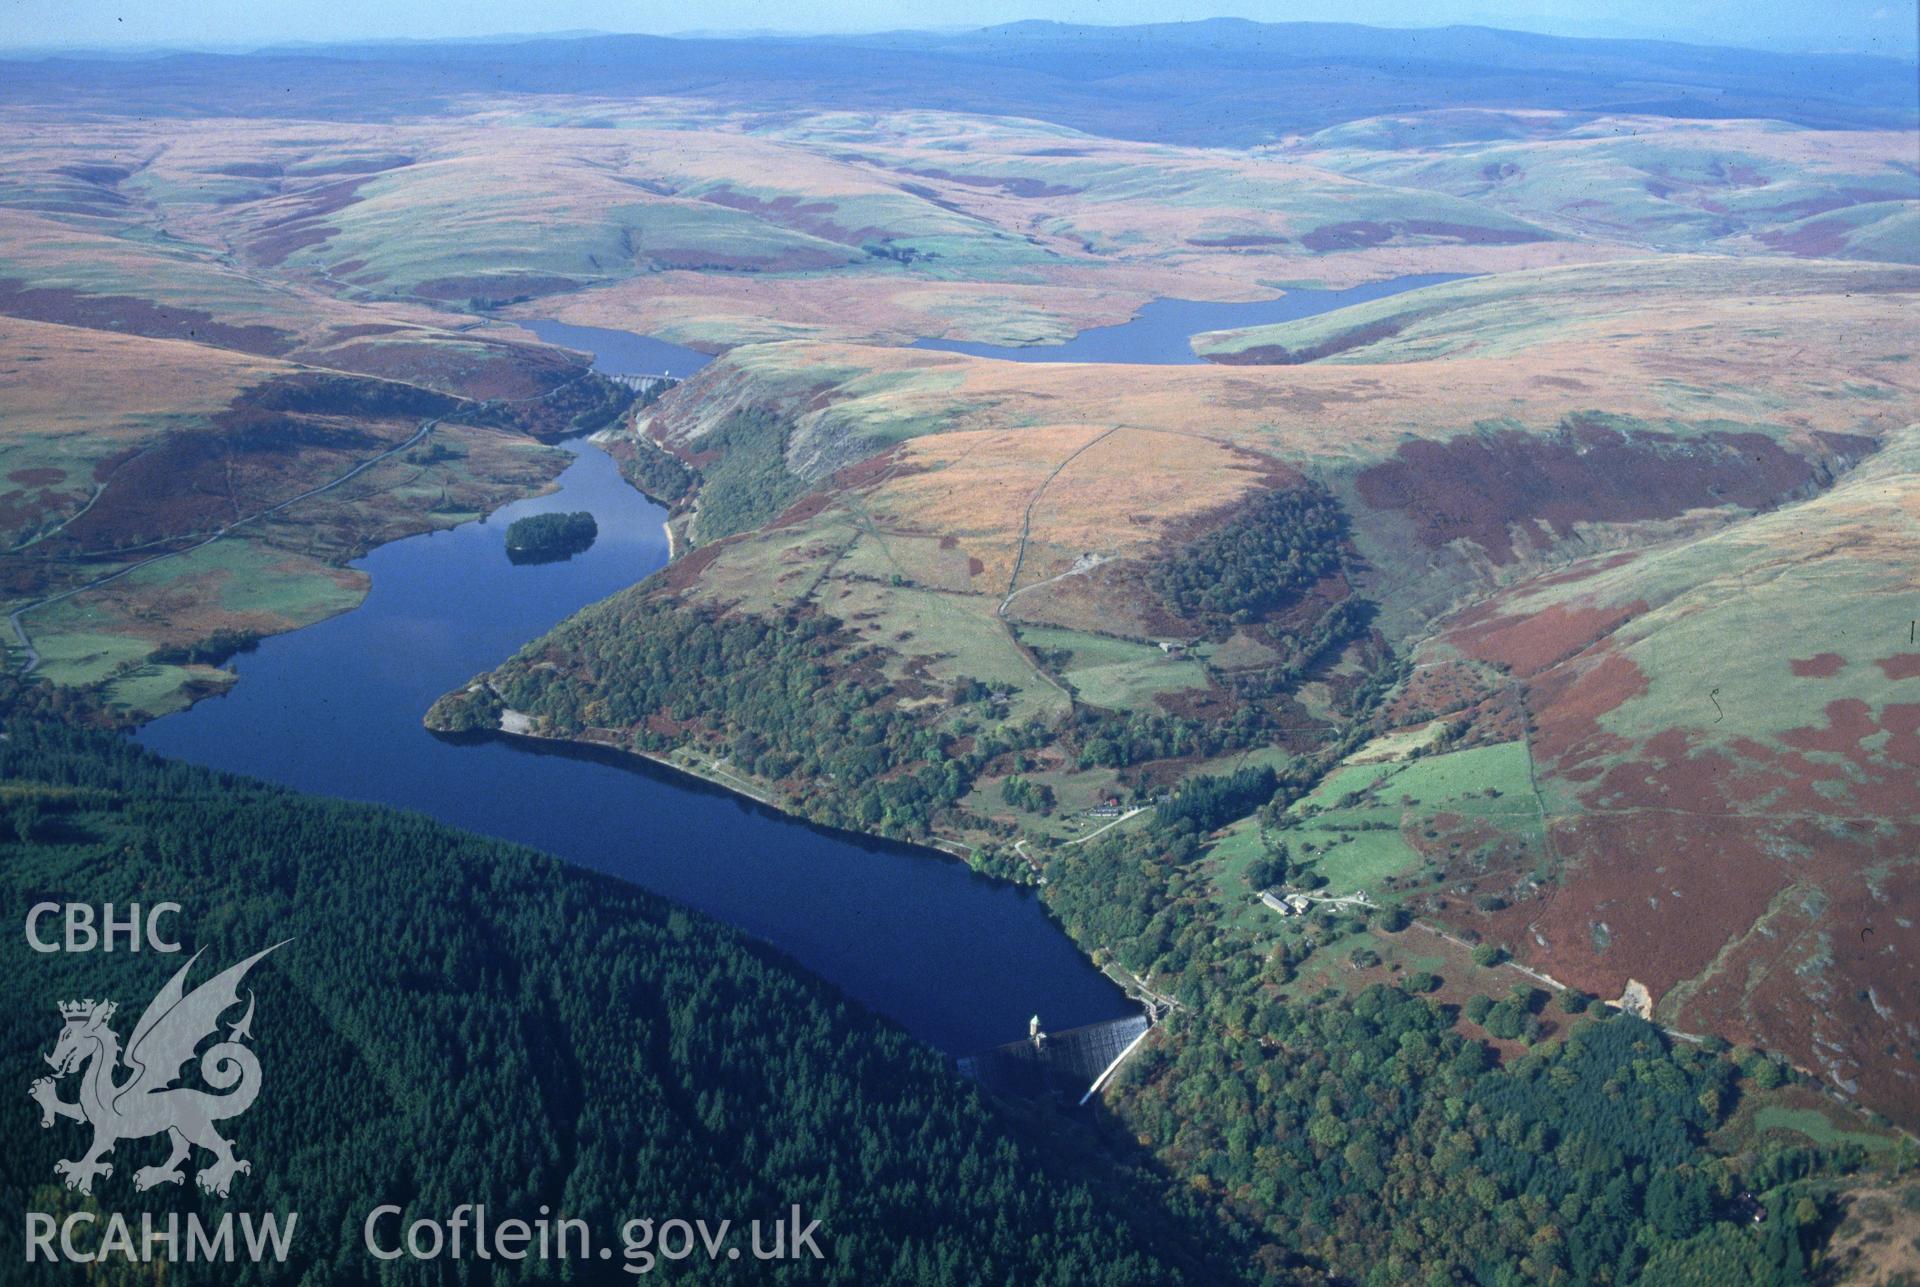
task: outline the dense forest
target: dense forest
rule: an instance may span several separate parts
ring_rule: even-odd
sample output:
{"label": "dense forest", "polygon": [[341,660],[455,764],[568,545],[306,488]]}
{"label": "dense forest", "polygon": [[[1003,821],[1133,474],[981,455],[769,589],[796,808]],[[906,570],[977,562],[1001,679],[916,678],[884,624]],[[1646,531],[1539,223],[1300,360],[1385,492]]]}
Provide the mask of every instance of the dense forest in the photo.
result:
{"label": "dense forest", "polygon": [[734,412],[717,428],[697,441],[703,460],[716,452],[718,458],[702,465],[696,536],[702,544],[757,527],[776,516],[805,490],[805,482],[788,471],[785,460],[787,425],[772,413],[754,409]]}
{"label": "dense forest", "polygon": [[1844,1171],[1866,1160],[1858,1150],[1779,1147],[1735,1159],[1718,1156],[1706,1142],[1738,1100],[1743,1075],[1727,1057],[1673,1045],[1654,1026],[1612,1010],[1576,1023],[1564,1041],[1505,1068],[1495,1066],[1486,1047],[1457,1033],[1443,1008],[1401,989],[1375,987],[1350,1000],[1301,1007],[1248,996],[1213,1013],[1204,1031],[1158,1045],[1126,1074],[1122,1112],[1180,1168],[1199,1174],[1305,1265],[1354,1283],[1761,1284],[1806,1283],[1829,1213],[1804,1178],[1819,1170]]}
{"label": "dense forest", "polygon": [[429,726],[452,733],[495,726],[500,703],[541,718],[543,732],[574,737],[589,729],[616,730],[631,749],[657,753],[692,743],[767,781],[832,779],[835,791],[809,793],[792,803],[815,821],[907,838],[924,836],[932,819],[966,793],[989,744],[966,756],[949,755],[948,740],[928,721],[904,718],[887,706],[889,687],[871,651],[853,646],[837,620],[821,615],[797,615],[777,620],[686,611],[638,586],[584,610],[508,661],[494,676],[496,692],[484,686],[442,699],[428,715]]}
{"label": "dense forest", "polygon": [[1166,824],[1185,824],[1205,833],[1253,812],[1272,798],[1278,784],[1277,772],[1270,766],[1242,767],[1229,775],[1198,775],[1184,782],[1178,795],[1159,804],[1156,811],[1157,821]]}
{"label": "dense forest", "polygon": [[549,562],[568,558],[591,547],[598,535],[598,526],[591,513],[583,510],[566,513],[543,513],[520,518],[510,524],[506,533],[506,549],[510,559],[517,563]]}
{"label": "dense forest", "polygon": [[621,458],[623,472],[639,491],[656,500],[673,506],[686,497],[698,480],[698,475],[675,456],[645,439],[640,439]]}
{"label": "dense forest", "polygon": [[[292,941],[247,977],[259,1005],[251,1028],[265,1090],[230,1132],[255,1170],[238,1181],[232,1209],[299,1211],[294,1261],[277,1272],[227,1265],[210,1275],[179,1265],[168,1282],[353,1282],[376,1276],[358,1238],[363,1213],[389,1200],[441,1218],[461,1202],[485,1202],[496,1219],[532,1215],[543,1204],[612,1234],[627,1216],[768,1218],[795,1203],[817,1220],[824,1257],[755,1280],[1110,1284],[1220,1278],[1187,1218],[1156,1201],[1154,1186],[1081,1148],[1064,1160],[1021,1141],[1004,1117],[926,1047],[728,929],[626,885],[408,814],[315,798],[158,759],[108,735],[16,720],[0,748],[8,826],[0,834],[0,878],[12,908],[40,901],[180,902],[179,938],[209,973],[284,938]],[[0,968],[0,1048],[24,1082],[60,1029],[55,1000],[88,995],[119,1000],[122,1035],[183,958],[141,953],[37,955],[16,934]],[[217,1211],[223,1206],[192,1189],[137,1195],[128,1177],[161,1143],[125,1140],[90,1200],[57,1187],[52,1163],[79,1150],[79,1127],[45,1130],[24,1092],[0,1107],[0,1184],[38,1210]],[[450,1265],[401,1261],[381,1268],[381,1282],[445,1282]],[[13,1282],[37,1281],[23,1265],[20,1222],[0,1224],[0,1255]],[[542,1281],[533,1261],[509,1270],[466,1260],[460,1281]],[[551,1263],[548,1278],[629,1281],[615,1266]],[[678,1277],[728,1278],[697,1258],[674,1267]]]}
{"label": "dense forest", "polygon": [[1348,523],[1337,502],[1317,488],[1303,487],[1263,491],[1235,512],[1224,525],[1207,534],[1185,551],[1155,568],[1151,582],[1174,614],[1218,630],[1230,624],[1244,624],[1288,603],[1312,584],[1340,567]]}

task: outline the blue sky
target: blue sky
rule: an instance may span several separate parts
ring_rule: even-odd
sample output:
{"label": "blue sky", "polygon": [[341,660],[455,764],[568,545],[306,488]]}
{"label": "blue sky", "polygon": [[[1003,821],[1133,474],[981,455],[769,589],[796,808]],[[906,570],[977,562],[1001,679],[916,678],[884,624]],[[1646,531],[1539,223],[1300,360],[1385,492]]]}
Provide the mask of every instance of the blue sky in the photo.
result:
{"label": "blue sky", "polygon": [[248,47],[285,41],[453,37],[529,32],[592,30],[673,33],[695,30],[863,31],[979,25],[1029,18],[1112,24],[1232,16],[1269,20],[1353,21],[1392,27],[1471,23],[1569,35],[1647,37],[1775,49],[1859,52],[1909,57],[1915,49],[1920,0],[1601,0],[1601,4],[1559,0],[1098,0],[735,0],[261,0],[0,0],[0,45]]}

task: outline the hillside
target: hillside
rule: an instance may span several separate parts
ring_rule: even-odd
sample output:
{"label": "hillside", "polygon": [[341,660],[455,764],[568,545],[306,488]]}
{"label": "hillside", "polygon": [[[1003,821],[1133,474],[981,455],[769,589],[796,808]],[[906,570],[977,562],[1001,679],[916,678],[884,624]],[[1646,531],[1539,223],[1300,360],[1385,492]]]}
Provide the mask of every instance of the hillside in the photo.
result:
{"label": "hillside", "polygon": [[[820,1226],[822,1260],[784,1266],[780,1279],[828,1282],[1221,1280],[1179,1222],[1106,1161],[1049,1155],[922,1045],[732,931],[626,885],[392,811],[319,800],[158,760],[110,738],[14,722],[0,748],[8,818],[0,880],[16,906],[61,889],[124,906],[162,888],[183,910],[167,929],[222,968],[273,942],[290,941],[247,979],[258,999],[253,1035],[265,1087],[254,1109],[227,1125],[254,1170],[236,1180],[234,1207],[299,1212],[293,1254],[279,1272],[246,1269],[245,1282],[389,1281],[359,1243],[364,1213],[385,1200],[442,1220],[461,1202],[484,1203],[494,1221],[546,1212],[587,1220],[597,1242],[616,1246],[630,1217],[732,1219],[741,1228],[799,1207]],[[0,1044],[11,1067],[36,1066],[59,1026],[56,999],[115,997],[123,1032],[184,957],[39,955],[17,939],[0,965]],[[130,1179],[141,1142],[125,1141],[90,1202],[57,1187],[52,1163],[73,1148],[72,1129],[42,1130],[37,1107],[23,1093],[0,1115],[0,1175],[43,1208],[215,1213],[226,1205],[193,1189],[135,1194]],[[550,1262],[540,1280],[629,1281],[618,1264]],[[167,1281],[236,1281],[233,1269],[179,1265]],[[18,1266],[20,1225],[8,1222],[0,1251]],[[728,1272],[699,1258],[682,1268],[703,1282]],[[14,1268],[11,1282],[67,1281],[67,1277]]]}
{"label": "hillside", "polygon": [[0,213],[0,334],[7,377],[0,400],[0,593],[13,622],[7,639],[10,661],[93,696],[108,719],[155,716],[231,681],[213,665],[245,641],[308,623],[357,604],[365,583],[341,565],[385,540],[475,517],[548,481],[560,464],[534,437],[607,422],[631,396],[590,376],[576,357],[530,343],[517,328],[479,326],[423,304],[345,302],[305,283],[267,280],[209,246],[170,236],[164,216],[112,190],[126,172],[67,163],[87,150],[70,146],[51,161],[31,138]]}
{"label": "hillside", "polygon": [[[1496,774],[1500,792],[1544,792],[1526,827],[1479,821],[1451,790],[1429,812],[1407,791],[1361,887],[1498,942],[1557,979],[1618,997],[1630,975],[1660,998],[1707,967],[1721,937],[1680,974],[1651,969],[1677,940],[1645,914],[1600,913],[1613,934],[1646,933],[1644,949],[1592,958],[1588,931],[1522,932],[1588,880],[1613,891],[1636,845],[1672,846],[1669,814],[1644,795],[1581,788],[1598,767],[1561,782],[1549,705],[1575,673],[1466,641],[1546,632],[1611,627],[1680,592],[1641,583],[1657,569],[1719,567],[1729,549],[1768,548],[1814,585],[1817,550],[1845,547],[1862,503],[1900,485],[1916,398],[1901,352],[1917,283],[1875,266],[1670,257],[1455,281],[1262,331],[1202,337],[1201,351],[1267,361],[1188,368],[1011,363],[917,351],[795,342],[737,348],[641,417],[636,428],[697,466],[705,481],[690,522],[691,556],[533,644],[491,677],[503,701],[551,732],[665,754],[691,747],[751,772],[789,806],[826,821],[965,845],[989,869],[1020,874],[1089,833],[1087,809],[1266,763],[1298,791],[1374,737],[1410,728],[1387,761],[1458,745],[1521,748],[1519,786]],[[1745,691],[1715,731],[1741,763],[1780,710],[1765,638],[1806,637],[1808,618],[1740,599],[1740,611],[1778,631],[1728,649],[1695,632],[1658,654],[1674,675],[1641,712],[1642,735],[1676,766],[1675,714]],[[1884,819],[1873,857],[1847,840],[1797,839],[1838,875],[1881,871],[1901,847],[1901,786],[1914,780],[1895,733],[1870,772],[1890,775],[1851,815]],[[1665,1019],[1784,1050],[1818,1072],[1837,1054],[1782,1018],[1685,1004],[1690,987],[1655,1009]],[[1905,1117],[1914,1101],[1901,1075],[1887,1063],[1878,1082],[1836,1065],[1831,1084]],[[765,670],[792,667],[778,696],[757,683],[687,692],[672,674]],[[1860,587],[1861,603],[1897,603],[1901,557],[1882,526],[1874,550],[1891,579]],[[1561,607],[1595,576],[1619,609]],[[1180,577],[1227,589],[1216,608],[1182,598]],[[1891,689],[1876,689],[1859,737],[1879,738]],[[1711,683],[1674,658],[1714,656]],[[480,723],[451,698],[435,719]],[[1761,890],[1743,933],[1785,884]],[[1830,613],[1831,600],[1806,598],[1797,612]]]}
{"label": "hillside", "polygon": [[[1725,308],[1728,288],[1769,296],[1850,294],[1841,270],[1811,269],[1804,285],[1775,265],[1735,269],[1645,258],[1648,247],[1898,258],[1915,193],[1896,132],[1543,110],[1450,109],[1350,122],[1257,154],[1098,136],[1062,124],[928,110],[762,114],[750,102],[596,97],[585,85],[568,94],[470,99],[435,120],[143,119],[109,113],[71,122],[47,104],[23,109],[0,195],[0,316],[99,333],[183,342],[306,370],[375,378],[490,404],[489,428],[550,433],[606,413],[576,364],[497,320],[547,317],[645,331],[712,350],[786,339],[891,346],[925,336],[1035,343],[1122,320],[1154,295],[1246,300],[1302,283],[1344,285],[1414,272],[1496,273],[1514,310],[1533,307],[1527,273],[1637,256],[1639,266],[1566,282],[1641,282],[1637,324],[1663,313],[1661,339],[1712,334],[1683,322],[1686,308]],[[42,427],[46,407],[16,394],[7,432],[16,545],[78,511],[96,486],[112,509],[104,445],[194,434],[218,407],[143,373],[180,359],[128,345],[109,363],[141,385],[148,426]],[[414,479],[432,514],[466,515],[538,477],[523,443],[484,435],[450,443]],[[206,532],[166,507],[79,551],[47,542],[8,576],[26,594],[85,583],[111,549]],[[130,624],[154,603],[77,632],[177,649],[312,618],[333,595],[330,565],[284,586],[308,605],[272,621],[219,621],[163,632]],[[1697,416],[1746,380],[1645,382],[1603,367],[1587,408],[1651,419]],[[1148,420],[1184,419],[1190,398],[1241,421],[1266,389],[1159,381],[1126,390]],[[1490,386],[1457,365],[1439,375],[1465,423],[1515,415],[1512,371]],[[102,365],[90,336],[36,342],[45,387],[67,388]],[[865,351],[740,360],[763,375],[776,364],[886,373],[920,356]],[[136,653],[75,638],[69,680],[98,686]],[[294,485],[335,478],[342,455],[275,459]],[[151,713],[195,690],[171,681],[107,700]],[[851,462],[860,446],[801,451],[801,471],[814,476]],[[1263,360],[1257,337],[1208,340],[1208,357]],[[1397,428],[1429,435],[1420,390],[1409,382]],[[890,426],[953,409],[939,398],[923,408],[874,406]],[[1089,33],[1003,32],[1058,52]],[[1097,391],[1071,394],[1094,424],[1114,414]],[[356,429],[372,446],[409,431],[398,421]],[[70,463],[46,446],[55,435],[96,454]],[[1511,48],[1476,36],[1462,46],[1511,62]],[[888,400],[907,401],[920,376],[887,380]],[[391,71],[390,58],[342,64]]]}
{"label": "hillside", "polygon": [[[703,101],[620,104],[574,94],[543,103],[488,97],[434,121],[173,120],[104,114],[77,121],[42,103],[4,145],[8,179],[0,188],[0,310],[15,376],[0,399],[0,520],[13,661],[88,695],[109,720],[155,716],[226,685],[218,661],[253,638],[310,622],[358,602],[359,581],[341,565],[381,540],[470,518],[541,485],[557,465],[532,439],[607,423],[626,395],[584,375],[579,356],[536,345],[507,318],[550,318],[644,330],[711,349],[793,338],[896,345],[923,335],[1030,342],[1121,319],[1156,294],[1245,300],[1305,277],[1344,284],[1403,271],[1498,271],[1611,257],[1620,248],[1565,238],[1485,207],[1280,159],[1249,160],[1204,149],[1098,138],[1056,125],[930,112],[770,117],[744,106]],[[1345,231],[1356,219],[1379,231],[1356,243]]]}
{"label": "hillside", "polygon": [[[1547,827],[1542,854],[1555,888],[1487,917],[1486,933],[1557,977],[1608,996],[1623,995],[1632,977],[1648,988],[1655,1015],[1681,1029],[1716,1032],[1786,1051],[1842,1091],[1909,1113],[1920,1078],[1909,1000],[1920,993],[1904,904],[1920,827],[1913,789],[1920,766],[1920,651],[1904,628],[1920,609],[1920,429],[1910,428],[1822,495],[1676,547],[1580,565],[1557,577],[1521,584],[1446,622],[1417,660],[1487,662],[1511,676],[1529,716],[1529,745]],[[1474,895],[1531,887],[1538,874],[1509,865],[1464,876]]]}

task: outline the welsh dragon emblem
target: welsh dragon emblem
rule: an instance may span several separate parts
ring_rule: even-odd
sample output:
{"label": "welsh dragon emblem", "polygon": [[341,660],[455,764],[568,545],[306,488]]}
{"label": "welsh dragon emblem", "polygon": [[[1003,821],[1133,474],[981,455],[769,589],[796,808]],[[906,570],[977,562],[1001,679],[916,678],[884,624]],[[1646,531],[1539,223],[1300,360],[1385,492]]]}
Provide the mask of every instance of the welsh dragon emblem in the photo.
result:
{"label": "welsh dragon emblem", "polygon": [[[133,1176],[136,1190],[185,1182],[184,1164],[196,1144],[214,1159],[197,1171],[196,1182],[206,1192],[226,1197],[235,1175],[250,1172],[252,1164],[235,1156],[232,1143],[215,1130],[215,1122],[245,1113],[256,1097],[262,1080],[258,1060],[244,1042],[250,1037],[254,1008],[250,991],[244,1015],[228,1027],[228,1036],[199,1055],[200,1078],[212,1091],[175,1085],[205,1039],[217,1035],[221,1016],[239,1003],[238,984],[258,961],[284,944],[274,944],[186,992],[186,978],[200,954],[187,961],[146,1007],[123,1050],[110,1022],[117,1008],[114,1002],[86,1000],[59,1004],[64,1024],[52,1054],[44,1057],[55,1075],[34,1081],[29,1094],[41,1105],[43,1129],[60,1117],[88,1123],[95,1129],[92,1144],[79,1159],[56,1161],[55,1170],[70,1189],[89,1194],[95,1177],[111,1176],[113,1165],[102,1160],[119,1141],[166,1133],[172,1152],[162,1165],[140,1167]],[[77,1102],[58,1099],[56,1082],[77,1071],[80,1078]]]}

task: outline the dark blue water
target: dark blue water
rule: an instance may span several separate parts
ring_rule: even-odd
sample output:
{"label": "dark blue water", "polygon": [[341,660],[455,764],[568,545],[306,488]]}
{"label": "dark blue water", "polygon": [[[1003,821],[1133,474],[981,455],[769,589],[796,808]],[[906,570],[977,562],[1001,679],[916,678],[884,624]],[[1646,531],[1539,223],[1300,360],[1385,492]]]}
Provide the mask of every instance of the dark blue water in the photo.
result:
{"label": "dark blue water", "polygon": [[595,354],[595,368],[611,374],[666,375],[678,379],[692,375],[711,359],[708,354],[651,337],[602,328],[578,326],[552,321],[522,321],[517,324],[531,331],[545,342]]}
{"label": "dark blue water", "polygon": [[[557,493],[508,505],[485,521],[387,544],[356,564],[372,576],[372,592],[358,610],[264,642],[234,662],[241,679],[230,693],[148,726],[138,739],[160,753],[325,794],[416,809],[467,829],[532,845],[688,904],[774,944],[853,995],[949,1053],[967,1053],[1017,1038],[1035,1011],[1058,1030],[1135,1012],[1122,995],[1081,956],[1032,895],[976,876],[954,861],[923,851],[824,832],[643,761],[562,754],[499,741],[457,744],[435,739],[420,722],[435,697],[495,664],[576,610],[635,582],[666,561],[662,511],[629,487],[605,453],[581,441]],[[505,553],[505,526],[527,514],[585,509],[594,514],[600,533],[593,548],[562,563],[515,566]]]}
{"label": "dark blue water", "polygon": [[1087,329],[1065,343],[1027,346],[1000,346],[960,341],[921,339],[913,347],[1025,362],[1070,362],[1160,364],[1197,364],[1203,361],[1192,352],[1190,337],[1203,332],[1289,321],[1459,278],[1458,273],[1408,276],[1340,291],[1292,290],[1279,299],[1249,303],[1224,303],[1163,298],[1147,303],[1133,319],[1120,325]]}

